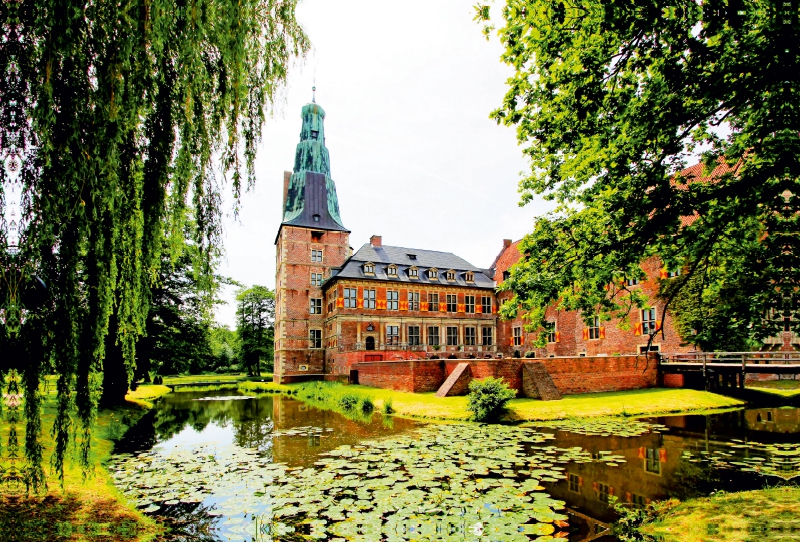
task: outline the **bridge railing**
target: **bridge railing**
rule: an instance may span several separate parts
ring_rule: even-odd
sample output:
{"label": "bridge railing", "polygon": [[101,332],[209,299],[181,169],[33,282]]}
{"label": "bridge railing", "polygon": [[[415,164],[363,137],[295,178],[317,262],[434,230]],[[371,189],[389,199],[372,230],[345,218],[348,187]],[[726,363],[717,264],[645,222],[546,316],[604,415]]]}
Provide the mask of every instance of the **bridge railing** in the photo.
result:
{"label": "bridge railing", "polygon": [[696,352],[665,354],[659,356],[660,363],[667,365],[671,363],[696,363],[704,365],[723,364],[740,364],[744,366],[750,364],[800,364],[800,352],[789,352],[775,351],[773,352]]}

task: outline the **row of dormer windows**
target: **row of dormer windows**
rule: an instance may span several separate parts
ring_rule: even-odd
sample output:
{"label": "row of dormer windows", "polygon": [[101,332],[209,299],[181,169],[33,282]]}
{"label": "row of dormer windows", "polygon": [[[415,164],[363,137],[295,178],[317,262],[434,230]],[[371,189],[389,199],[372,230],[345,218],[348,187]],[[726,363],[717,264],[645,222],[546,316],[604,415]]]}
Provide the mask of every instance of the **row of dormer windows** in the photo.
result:
{"label": "row of dormer windows", "polygon": [[[396,265],[392,264],[386,267],[386,273],[389,278],[398,278],[399,269]],[[374,276],[376,267],[374,263],[368,262],[363,264],[363,270],[365,275]],[[420,279],[420,269],[412,265],[407,271],[408,277],[414,279]],[[449,282],[455,282],[457,278],[457,272],[451,269],[443,273],[445,279]],[[435,268],[431,268],[427,270],[427,278],[430,280],[439,280],[439,270]],[[466,282],[470,283],[474,282],[474,272],[468,271],[464,273],[464,278]]]}

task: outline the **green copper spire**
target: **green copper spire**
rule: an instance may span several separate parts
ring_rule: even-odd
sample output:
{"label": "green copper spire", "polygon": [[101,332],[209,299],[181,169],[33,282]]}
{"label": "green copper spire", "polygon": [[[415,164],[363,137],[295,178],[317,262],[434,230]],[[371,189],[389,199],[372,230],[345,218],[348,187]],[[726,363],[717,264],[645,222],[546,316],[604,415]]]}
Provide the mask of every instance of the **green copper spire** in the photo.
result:
{"label": "green copper spire", "polygon": [[[307,172],[325,175],[325,188],[327,203],[327,211],[337,228],[345,229],[339,214],[338,200],[334,183],[330,175],[330,165],[329,152],[325,145],[324,125],[325,111],[313,101],[303,106],[301,114],[302,124],[299,143],[296,148],[295,164],[290,180],[289,188],[284,210],[283,223],[296,223],[303,226],[309,217],[305,217],[303,212],[309,203],[308,199],[311,195],[306,193]],[[328,222],[322,219],[322,223]]]}

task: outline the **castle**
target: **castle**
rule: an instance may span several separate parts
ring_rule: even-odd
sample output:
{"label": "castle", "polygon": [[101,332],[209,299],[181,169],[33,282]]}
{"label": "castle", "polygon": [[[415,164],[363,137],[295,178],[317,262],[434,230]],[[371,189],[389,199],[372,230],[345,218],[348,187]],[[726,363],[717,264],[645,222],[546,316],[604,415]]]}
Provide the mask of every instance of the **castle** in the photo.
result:
{"label": "castle", "polygon": [[[641,354],[647,350],[649,334],[662,329],[649,349],[675,352],[686,350],[668,318],[661,323],[658,303],[631,316],[631,329],[621,329],[611,323],[603,325],[596,317],[588,327],[579,313],[549,309],[546,348],[532,348],[536,334],[525,331],[522,318],[501,322],[496,310],[511,293],[496,290],[520,255],[516,243],[504,239],[501,252],[489,268],[480,268],[451,253],[384,245],[381,236],[375,235],[355,252],[350,246],[349,231],[343,224],[325,142],[324,110],[313,101],[302,108],[302,125],[293,171],[284,173],[283,196],[283,219],[276,238],[276,284],[275,381],[282,382],[328,378],[347,380],[355,364],[436,358],[485,359],[532,357],[539,358]],[[643,288],[653,300],[660,280],[669,278],[670,274],[655,257],[642,264],[648,279],[627,286]]]}

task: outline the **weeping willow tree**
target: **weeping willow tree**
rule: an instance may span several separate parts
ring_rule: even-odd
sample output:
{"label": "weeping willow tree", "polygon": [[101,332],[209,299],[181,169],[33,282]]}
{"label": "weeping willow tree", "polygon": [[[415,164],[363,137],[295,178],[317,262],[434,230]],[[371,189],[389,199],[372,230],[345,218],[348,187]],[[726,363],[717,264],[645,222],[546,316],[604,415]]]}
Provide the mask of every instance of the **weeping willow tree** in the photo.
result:
{"label": "weeping willow tree", "polygon": [[220,242],[221,191],[228,180],[237,206],[241,189],[254,183],[253,164],[266,113],[285,79],[292,60],[308,51],[307,37],[295,19],[295,0],[136,0],[117,2],[77,2],[65,0],[6,0],[0,9],[0,134],[4,166],[0,171],[5,212],[15,197],[20,212],[5,213],[2,231],[3,318],[0,371],[18,383],[24,398],[24,467],[20,474],[28,491],[44,488],[40,414],[42,377],[51,370],[57,375],[53,465],[63,479],[63,463],[70,440],[75,437],[83,464],[88,464],[93,417],[99,403],[110,405],[123,400],[135,362],[135,343],[143,333],[151,281],[157,276],[164,236],[179,235],[187,211],[196,220],[195,241],[209,262]]}

